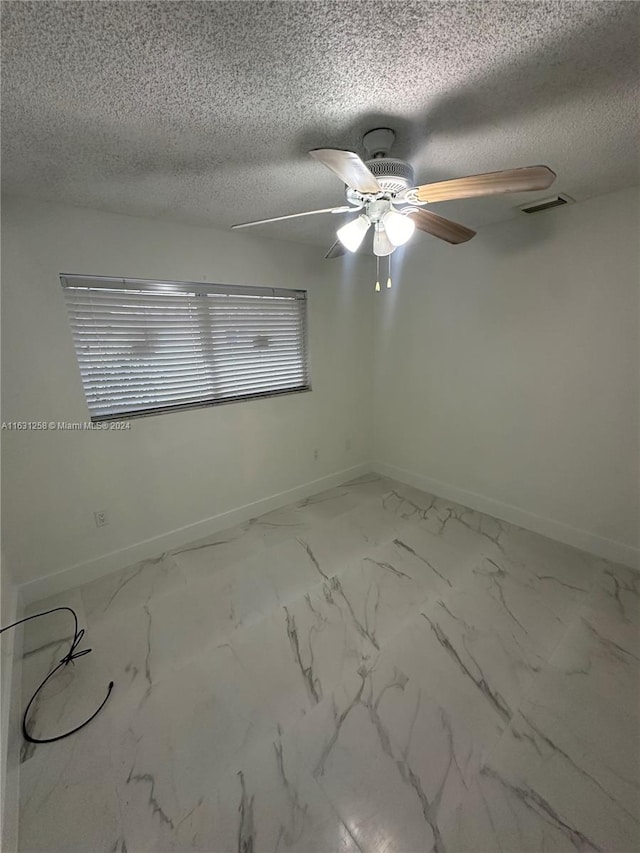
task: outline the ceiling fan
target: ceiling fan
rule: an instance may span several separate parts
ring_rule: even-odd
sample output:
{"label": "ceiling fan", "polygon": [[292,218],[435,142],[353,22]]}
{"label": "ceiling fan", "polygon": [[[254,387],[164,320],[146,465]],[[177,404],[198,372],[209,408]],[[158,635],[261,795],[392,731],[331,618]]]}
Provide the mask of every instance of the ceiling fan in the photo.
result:
{"label": "ceiling fan", "polygon": [[346,184],[346,205],[281,216],[233,225],[234,230],[268,223],[324,213],[342,214],[353,213],[359,214],[337,230],[337,239],[324,257],[333,258],[358,249],[369,229],[373,227],[373,253],[379,257],[389,255],[409,240],[416,229],[453,244],[466,242],[475,235],[475,231],[425,209],[425,205],[441,201],[547,189],[557,177],[548,166],[538,165],[476,175],[415,186],[413,169],[407,162],[388,156],[396,135],[390,128],[377,128],[363,136],[363,145],[369,159],[364,161],[354,152],[325,148],[310,150],[310,155],[334,172]]}

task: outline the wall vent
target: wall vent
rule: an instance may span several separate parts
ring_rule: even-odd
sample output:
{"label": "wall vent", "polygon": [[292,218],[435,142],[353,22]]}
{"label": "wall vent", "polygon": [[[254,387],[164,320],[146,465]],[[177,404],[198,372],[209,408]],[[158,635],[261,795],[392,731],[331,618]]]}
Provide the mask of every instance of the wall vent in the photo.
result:
{"label": "wall vent", "polygon": [[529,214],[546,210],[563,205],[574,203],[574,199],[565,194],[559,194],[550,198],[540,200],[530,204],[520,207],[519,210],[525,214]]}

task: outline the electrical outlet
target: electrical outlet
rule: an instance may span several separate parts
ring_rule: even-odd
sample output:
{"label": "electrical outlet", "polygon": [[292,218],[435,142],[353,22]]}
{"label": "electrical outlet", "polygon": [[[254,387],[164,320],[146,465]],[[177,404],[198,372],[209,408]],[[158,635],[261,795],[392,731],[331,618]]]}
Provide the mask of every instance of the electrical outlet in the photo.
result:
{"label": "electrical outlet", "polygon": [[318,449],[314,449],[313,454],[313,459],[317,461],[319,457],[319,451]]}
{"label": "electrical outlet", "polygon": [[94,518],[96,527],[100,527],[108,525],[109,523],[107,512],[105,510],[101,511],[94,511]]}
{"label": "electrical outlet", "polygon": [[347,439],[345,443],[346,450],[349,451],[350,451],[352,446],[351,439]]}

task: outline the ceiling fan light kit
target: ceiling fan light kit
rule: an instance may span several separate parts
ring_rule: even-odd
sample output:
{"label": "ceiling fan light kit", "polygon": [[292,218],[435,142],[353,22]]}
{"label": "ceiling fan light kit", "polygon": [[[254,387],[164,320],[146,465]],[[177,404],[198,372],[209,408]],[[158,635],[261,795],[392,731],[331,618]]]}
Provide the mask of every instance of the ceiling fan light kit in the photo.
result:
{"label": "ceiling fan light kit", "polygon": [[373,242],[373,251],[376,256],[381,257],[391,255],[396,248],[390,239],[382,223],[380,222],[376,222],[374,227]]}
{"label": "ceiling fan light kit", "polygon": [[[475,235],[474,231],[425,209],[425,205],[442,201],[548,189],[557,176],[548,166],[538,165],[476,175],[415,186],[413,169],[409,163],[388,156],[396,136],[391,128],[377,128],[364,135],[362,144],[369,158],[365,162],[354,152],[325,148],[315,149],[309,152],[312,157],[328,168],[344,183],[347,205],[293,214],[239,224],[231,227],[240,228],[322,213],[358,213],[357,217],[337,229],[337,240],[328,251],[326,258],[339,257],[346,251],[356,252],[368,231],[373,226],[373,253],[378,257],[391,255],[396,248],[408,242],[416,229],[454,245],[468,241]],[[375,290],[380,290],[378,279]]]}
{"label": "ceiling fan light kit", "polygon": [[408,242],[415,230],[415,224],[413,220],[402,214],[392,209],[390,209],[383,217],[381,223],[394,247],[398,247]]}
{"label": "ceiling fan light kit", "polygon": [[361,244],[371,224],[371,220],[365,215],[361,213],[356,219],[352,220],[338,229],[337,236],[344,247],[351,252],[355,252]]}

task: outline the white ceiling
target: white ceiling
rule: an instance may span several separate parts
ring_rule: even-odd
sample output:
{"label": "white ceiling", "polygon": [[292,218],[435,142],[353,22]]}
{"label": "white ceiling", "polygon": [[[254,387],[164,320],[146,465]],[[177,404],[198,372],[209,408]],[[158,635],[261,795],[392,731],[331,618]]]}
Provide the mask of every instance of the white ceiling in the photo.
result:
{"label": "white ceiling", "polygon": [[[342,184],[305,153],[312,147],[339,147],[361,152],[362,133],[374,126],[393,126],[398,136],[393,154],[410,159],[421,182],[544,162],[559,174],[554,188],[579,200],[639,183],[640,4],[632,2],[371,2],[344,0],[337,2],[3,2],[3,189],[7,192],[127,213],[226,227],[233,223],[344,203]],[[433,209],[474,228],[512,217],[518,205],[549,192],[443,203]],[[259,235],[330,245],[340,218],[322,216],[254,228]]]}

